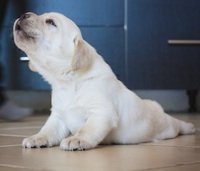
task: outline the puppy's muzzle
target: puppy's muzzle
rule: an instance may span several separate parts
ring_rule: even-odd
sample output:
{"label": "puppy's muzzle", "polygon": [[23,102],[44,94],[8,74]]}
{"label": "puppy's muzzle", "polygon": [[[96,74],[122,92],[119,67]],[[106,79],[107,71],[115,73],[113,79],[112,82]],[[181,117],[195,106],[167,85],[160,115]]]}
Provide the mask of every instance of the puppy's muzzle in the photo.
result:
{"label": "puppy's muzzle", "polygon": [[37,34],[35,23],[37,16],[36,14],[28,12],[28,13],[23,14],[19,19],[18,18],[15,24],[14,29],[16,33],[16,34],[20,36],[20,38],[28,40],[33,39],[34,39],[38,36],[38,32]]}
{"label": "puppy's muzzle", "polygon": [[19,31],[23,29],[23,25],[25,24],[24,21],[25,20],[31,17],[31,15],[34,15],[31,13],[26,13],[22,15],[18,20],[15,26],[15,30]]}

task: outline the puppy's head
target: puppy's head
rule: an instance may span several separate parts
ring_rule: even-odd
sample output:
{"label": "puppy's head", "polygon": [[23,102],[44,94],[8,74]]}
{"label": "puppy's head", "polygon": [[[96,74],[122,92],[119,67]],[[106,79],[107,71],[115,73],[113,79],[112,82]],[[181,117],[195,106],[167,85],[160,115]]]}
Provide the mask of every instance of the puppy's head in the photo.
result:
{"label": "puppy's head", "polygon": [[58,66],[70,65],[72,70],[77,70],[82,69],[88,67],[90,62],[87,53],[88,55],[87,43],[83,39],[80,31],[76,24],[66,17],[61,14],[57,13],[46,13],[42,15],[38,15],[29,12],[24,14],[19,18],[15,22],[13,27],[14,41],[18,48],[24,51],[30,58],[34,58],[39,62],[43,62],[47,64],[54,64]]}

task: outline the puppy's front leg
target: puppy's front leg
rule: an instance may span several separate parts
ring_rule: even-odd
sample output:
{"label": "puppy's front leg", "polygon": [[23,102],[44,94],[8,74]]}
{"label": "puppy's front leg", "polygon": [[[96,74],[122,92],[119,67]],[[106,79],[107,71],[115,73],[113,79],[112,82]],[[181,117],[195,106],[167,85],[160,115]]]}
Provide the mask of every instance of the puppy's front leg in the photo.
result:
{"label": "puppy's front leg", "polygon": [[63,138],[69,135],[69,131],[66,126],[66,125],[62,119],[57,115],[53,113],[52,113],[45,124],[39,132],[39,133],[36,134],[23,140],[22,146],[26,148],[33,148],[46,147],[50,147],[59,144]]}
{"label": "puppy's front leg", "polygon": [[106,111],[100,111],[97,113],[92,113],[86,122],[80,130],[74,135],[63,140],[62,141],[60,145],[60,148],[64,150],[68,150],[72,151],[77,150],[81,150],[90,149],[96,147],[106,136],[111,130],[112,128],[116,127],[118,122],[118,118],[117,115],[115,115],[114,111],[108,111],[112,113],[102,113]]}

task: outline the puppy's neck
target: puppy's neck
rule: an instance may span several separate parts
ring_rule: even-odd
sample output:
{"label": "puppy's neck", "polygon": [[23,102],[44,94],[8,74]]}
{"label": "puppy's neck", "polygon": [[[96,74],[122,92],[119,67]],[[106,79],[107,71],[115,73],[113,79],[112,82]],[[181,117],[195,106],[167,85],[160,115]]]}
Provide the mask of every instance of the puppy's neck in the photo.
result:
{"label": "puppy's neck", "polygon": [[[115,77],[110,67],[105,62],[102,57],[98,54],[94,48],[88,44],[87,46],[88,46],[90,52],[89,56],[90,54],[89,60],[91,60],[89,65],[87,67],[83,68],[74,69],[69,61],[67,62],[65,61],[57,63],[56,61],[48,61],[42,60],[46,58],[41,58],[43,57],[38,58],[38,56],[33,57],[35,56],[30,57],[30,62],[31,64],[37,72],[41,74],[48,83],[53,87],[65,86],[73,82],[79,82],[87,80],[91,78],[93,78],[97,79],[101,77],[107,77],[113,76]],[[69,63],[67,67],[66,63]]]}

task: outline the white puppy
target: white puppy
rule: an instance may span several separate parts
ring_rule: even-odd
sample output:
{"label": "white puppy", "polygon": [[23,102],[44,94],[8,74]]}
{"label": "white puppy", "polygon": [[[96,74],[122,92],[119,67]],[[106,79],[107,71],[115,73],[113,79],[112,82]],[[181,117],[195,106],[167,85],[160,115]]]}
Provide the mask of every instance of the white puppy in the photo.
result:
{"label": "white puppy", "polygon": [[86,42],[82,37],[79,29],[69,18],[57,13],[46,13],[42,15],[37,15],[33,13],[26,13],[15,21],[13,30],[15,44],[26,53],[30,60],[29,65],[31,69],[38,72],[49,82],[52,87],[52,104],[51,115],[39,133],[23,140],[23,147],[29,148],[34,147],[51,146],[60,145],[61,149],[68,150],[77,150],[90,149],[96,147],[99,143],[108,144],[112,143],[127,144],[133,144],[173,138],[180,134],[190,134],[195,132],[195,128],[191,123],[187,123],[176,119],[166,114],[158,103],[150,100],[143,100],[129,90],[116,78],[111,69],[93,47]]}

